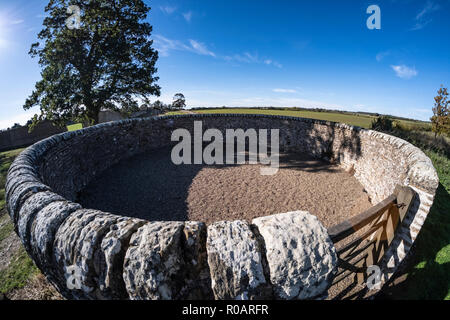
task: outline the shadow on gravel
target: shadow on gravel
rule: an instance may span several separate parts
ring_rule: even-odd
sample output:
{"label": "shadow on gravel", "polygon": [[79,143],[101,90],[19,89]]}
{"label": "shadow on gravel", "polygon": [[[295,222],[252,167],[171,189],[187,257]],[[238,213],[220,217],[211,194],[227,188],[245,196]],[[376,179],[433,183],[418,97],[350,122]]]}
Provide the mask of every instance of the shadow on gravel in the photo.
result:
{"label": "shadow on gravel", "polygon": [[95,180],[86,188],[79,193],[78,201],[83,207],[100,210],[126,216],[140,218],[152,221],[187,221],[187,211],[186,200],[190,184],[198,172],[202,169],[203,165],[176,165],[172,163],[170,156],[171,149],[165,148],[135,156],[107,169],[100,177]]}
{"label": "shadow on gravel", "polygon": [[330,163],[324,160],[320,159],[315,159],[310,156],[297,153],[280,153],[280,167],[282,168],[312,172],[335,172],[341,170],[338,166],[330,166]]}

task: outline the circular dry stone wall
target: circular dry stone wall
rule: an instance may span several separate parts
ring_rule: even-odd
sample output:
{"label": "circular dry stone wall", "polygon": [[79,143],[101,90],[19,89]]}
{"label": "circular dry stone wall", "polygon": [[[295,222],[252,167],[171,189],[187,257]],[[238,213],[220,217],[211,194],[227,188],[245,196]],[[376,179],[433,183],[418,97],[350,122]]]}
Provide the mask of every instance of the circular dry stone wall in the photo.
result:
{"label": "circular dry stone wall", "polygon": [[187,221],[149,221],[116,215],[86,208],[76,203],[78,193],[106,169],[123,160],[138,154],[173,145],[171,134],[176,129],[182,128],[194,133],[194,121],[201,121],[204,129],[217,129],[224,133],[226,129],[279,129],[280,150],[306,153],[318,158],[326,158],[353,172],[375,204],[390,195],[397,184],[411,187],[416,193],[414,201],[393,241],[382,259],[383,282],[388,280],[405,257],[416,238],[429,212],[438,183],[437,175],[429,158],[419,149],[400,139],[385,134],[337,123],[283,116],[217,114],[169,116],[128,120],[106,123],[73,132],[66,132],[41,141],[28,148],[19,155],[9,169],[6,184],[7,209],[26,250],[43,273],[67,299],[300,299],[323,298],[334,277],[337,266],[336,250],[325,228],[316,217],[304,211],[287,212],[254,219],[251,224],[245,221],[220,221],[207,226],[203,222]]}

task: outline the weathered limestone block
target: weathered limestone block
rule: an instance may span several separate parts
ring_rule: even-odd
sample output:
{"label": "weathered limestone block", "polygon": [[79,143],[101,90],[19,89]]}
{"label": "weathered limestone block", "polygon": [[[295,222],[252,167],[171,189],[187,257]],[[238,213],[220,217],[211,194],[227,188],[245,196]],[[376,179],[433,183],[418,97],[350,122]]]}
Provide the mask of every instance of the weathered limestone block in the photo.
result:
{"label": "weathered limestone block", "polygon": [[34,258],[37,265],[43,270],[44,270],[48,278],[54,281],[56,274],[54,263],[53,248],[53,243],[58,229],[65,219],[73,212],[81,208],[81,205],[65,201],[56,201],[46,206],[36,214],[30,233],[30,242]]}
{"label": "weathered limestone block", "polygon": [[257,218],[252,221],[257,227],[265,243],[266,254],[270,271],[270,279],[277,299],[305,299],[317,297],[327,290],[331,283],[337,264],[337,257],[334,246],[325,228],[316,217],[304,211],[296,211]]}
{"label": "weathered limestone block", "polygon": [[50,187],[47,186],[41,183],[29,182],[19,182],[13,189],[10,196],[9,196],[7,205],[8,211],[13,222],[17,223],[18,219],[18,213],[24,201],[30,196],[39,192],[46,191],[51,191]]}
{"label": "weathered limestone block", "polygon": [[[60,291],[66,298],[72,298],[78,296],[73,294],[74,289],[81,287],[80,285],[84,279],[83,279],[73,258],[73,251],[74,251],[82,229],[95,218],[97,212],[81,209],[71,214],[63,223],[59,228],[55,236],[53,251],[56,274],[57,282],[61,284]],[[78,279],[74,279],[73,274]]]}
{"label": "weathered limestone block", "polygon": [[101,242],[104,235],[108,232],[111,225],[115,223],[118,217],[113,215],[94,210],[81,209],[75,212],[66,219],[59,229],[55,237],[54,248],[55,261],[58,267],[60,283],[66,283],[68,289],[66,293],[69,297],[79,299],[97,299],[101,298],[100,287],[98,279],[99,269],[94,264],[94,253],[97,248],[101,246]]}
{"label": "weathered limestone block", "polygon": [[437,188],[439,184],[439,179],[437,173],[432,164],[430,159],[426,159],[429,161],[418,161],[411,166],[409,170],[408,175],[409,182],[415,186],[419,186],[428,192],[434,193]]}
{"label": "weathered limestone block", "polygon": [[23,166],[16,167],[16,169],[12,171],[9,171],[7,178],[7,180],[5,186],[5,199],[8,200],[10,195],[13,190],[17,185],[26,181],[30,182],[31,181],[37,181],[35,172],[33,171],[31,167],[21,165]]}
{"label": "weathered limestone block", "polygon": [[236,220],[238,221],[221,221],[208,226],[207,245],[208,261],[211,273],[212,288],[216,299],[261,299],[269,297],[271,292],[264,274],[261,248],[248,223],[244,221]]}
{"label": "weathered limestone block", "polygon": [[169,300],[174,298],[178,293],[183,284],[183,280],[181,276],[183,273],[183,269],[182,243],[183,223],[179,222],[149,222],[137,230],[132,237],[125,257],[123,277],[130,299],[137,300],[144,300],[148,299],[157,300]]}
{"label": "weathered limestone block", "polygon": [[181,299],[186,299],[190,300],[195,299],[213,299],[214,297],[211,287],[211,283],[210,272],[207,259],[206,244],[206,237],[207,231],[205,223],[192,221],[186,221],[184,227],[183,249],[184,261],[185,284],[180,292],[179,297]]}
{"label": "weathered limestone block", "polygon": [[110,227],[110,231],[106,234],[101,243],[101,247],[97,248],[95,255],[95,266],[98,266],[99,282],[99,291],[102,299],[127,299],[128,296],[123,278],[123,266],[126,253],[133,233],[147,222],[143,220],[123,217]]}
{"label": "weathered limestone block", "polygon": [[25,200],[19,211],[17,222],[17,232],[23,243],[26,250],[31,253],[32,251],[30,244],[31,237],[31,233],[30,229],[33,222],[37,213],[51,203],[57,201],[64,201],[64,198],[52,192],[46,191],[44,192],[35,193]]}
{"label": "weathered limestone block", "polygon": [[15,171],[22,170],[26,170],[33,174],[37,175],[38,171],[36,167],[31,164],[30,161],[21,157],[21,153],[14,161],[11,165],[8,170],[8,177],[14,173]]}

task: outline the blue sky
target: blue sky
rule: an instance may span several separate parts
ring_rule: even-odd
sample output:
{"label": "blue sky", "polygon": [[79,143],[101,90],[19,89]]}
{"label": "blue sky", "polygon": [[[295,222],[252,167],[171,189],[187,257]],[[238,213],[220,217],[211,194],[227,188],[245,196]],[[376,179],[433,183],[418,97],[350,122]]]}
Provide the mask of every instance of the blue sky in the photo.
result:
{"label": "blue sky", "polygon": [[[209,0],[197,1],[161,1],[146,1],[152,8],[148,20],[153,26],[154,46],[159,50],[158,73],[162,90],[161,100],[171,103],[174,93],[184,92],[189,107],[246,106],[321,107],[354,111],[370,111],[427,120],[432,115],[433,98],[441,84],[450,85],[450,0],[320,1]],[[0,0],[0,128],[8,127],[16,122],[23,123],[39,110],[23,111],[22,106],[40,76],[37,61],[28,56],[28,51],[42,25],[46,1],[34,0]],[[368,5],[377,4],[381,10],[381,30],[369,30],[366,25]]]}

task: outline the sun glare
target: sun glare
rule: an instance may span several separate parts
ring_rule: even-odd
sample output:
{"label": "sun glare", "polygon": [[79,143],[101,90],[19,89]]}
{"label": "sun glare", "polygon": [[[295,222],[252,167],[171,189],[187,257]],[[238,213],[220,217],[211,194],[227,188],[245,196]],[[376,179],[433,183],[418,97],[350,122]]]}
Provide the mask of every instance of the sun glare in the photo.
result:
{"label": "sun glare", "polygon": [[7,22],[5,14],[2,12],[0,12],[0,49],[2,49],[6,47],[7,43]]}

